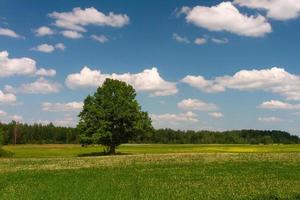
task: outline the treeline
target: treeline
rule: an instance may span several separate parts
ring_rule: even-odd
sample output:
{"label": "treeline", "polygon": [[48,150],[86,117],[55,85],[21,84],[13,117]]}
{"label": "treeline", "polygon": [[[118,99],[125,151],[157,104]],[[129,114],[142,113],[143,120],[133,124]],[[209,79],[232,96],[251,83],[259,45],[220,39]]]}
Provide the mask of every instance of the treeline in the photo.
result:
{"label": "treeline", "polygon": [[47,125],[37,124],[30,125],[28,124],[18,124],[14,121],[10,122],[12,123],[6,124],[0,124],[0,141],[4,144],[52,144],[59,143],[63,144],[74,143],[79,143],[78,135],[79,135],[75,128],[63,127],[56,127],[51,123]]}
{"label": "treeline", "polygon": [[[287,132],[281,131],[244,130],[237,130],[221,132],[211,131],[186,131],[167,129],[157,129],[144,135],[140,135],[137,137],[131,139],[130,143],[152,143],[175,144],[271,144],[275,143],[292,144],[300,143],[299,137],[293,136]],[[52,124],[45,125],[39,124],[35,124],[31,125],[27,124],[18,124],[14,121],[8,124],[0,124],[0,142],[3,144],[15,144],[13,143],[22,144],[75,144],[80,143],[79,133],[76,128],[61,127],[57,127]]]}
{"label": "treeline", "polygon": [[275,143],[288,144],[295,144],[300,143],[300,137],[291,135],[288,132],[272,130],[274,131],[254,130],[236,130],[220,132],[214,131],[186,131],[167,129],[158,129],[153,132],[141,137],[137,138],[131,142],[136,143],[153,143],[176,144],[271,144]]}

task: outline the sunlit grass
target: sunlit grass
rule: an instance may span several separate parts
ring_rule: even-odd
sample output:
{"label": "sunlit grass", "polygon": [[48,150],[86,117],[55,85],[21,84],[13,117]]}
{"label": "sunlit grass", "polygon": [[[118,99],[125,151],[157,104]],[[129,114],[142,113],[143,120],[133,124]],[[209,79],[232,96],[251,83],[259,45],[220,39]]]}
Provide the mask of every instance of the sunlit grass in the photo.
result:
{"label": "sunlit grass", "polygon": [[[214,145],[182,144],[168,144],[170,145],[162,144],[126,144],[120,146],[117,151],[126,154],[152,154],[159,153],[157,154],[168,153],[219,153],[223,152],[228,153],[270,153],[278,152],[276,153],[293,152],[300,152],[300,145]],[[86,148],[79,145],[66,145],[52,144],[50,145],[15,145],[4,146],[3,149],[10,152],[14,153],[14,157],[23,158],[30,157],[28,158],[47,157],[75,157],[79,155],[86,154],[90,154],[99,152],[103,151],[103,146],[90,146]]]}
{"label": "sunlit grass", "polygon": [[214,199],[270,200],[277,199],[285,199],[296,200],[300,199],[300,145],[182,145],[123,145],[118,149],[123,155],[88,157],[78,157],[78,155],[87,154],[102,151],[99,146],[84,148],[77,145],[21,145],[19,146],[4,146],[5,150],[15,153],[13,158],[0,158],[0,199],[10,200],[15,199],[99,199],[111,200],[152,199],[157,200],[166,199],[203,199],[207,200]]}

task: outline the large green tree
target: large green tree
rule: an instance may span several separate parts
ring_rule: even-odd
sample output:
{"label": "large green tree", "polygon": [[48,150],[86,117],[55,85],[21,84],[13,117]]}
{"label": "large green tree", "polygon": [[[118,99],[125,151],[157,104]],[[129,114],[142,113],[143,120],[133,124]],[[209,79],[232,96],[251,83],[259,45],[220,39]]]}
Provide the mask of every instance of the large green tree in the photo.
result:
{"label": "large green tree", "polygon": [[82,144],[101,144],[106,146],[106,152],[110,154],[114,154],[117,147],[122,143],[127,143],[130,139],[134,139],[152,130],[151,120],[146,112],[141,111],[141,108],[136,99],[136,93],[133,87],[122,81],[110,79],[106,79],[102,86],[99,87],[93,96],[90,95],[85,99],[83,109],[79,115],[80,119],[77,127],[80,132],[80,139]]}

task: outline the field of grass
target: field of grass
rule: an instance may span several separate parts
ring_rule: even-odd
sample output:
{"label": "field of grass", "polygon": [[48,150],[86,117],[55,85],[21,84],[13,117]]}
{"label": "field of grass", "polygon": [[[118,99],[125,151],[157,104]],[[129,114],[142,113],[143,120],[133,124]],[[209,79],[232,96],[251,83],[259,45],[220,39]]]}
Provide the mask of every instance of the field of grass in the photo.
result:
{"label": "field of grass", "polygon": [[77,145],[19,145],[17,146],[5,146],[4,149],[15,154],[10,158],[0,158],[0,199],[115,199],[209,199],[259,199],[263,200],[274,199],[286,199],[295,200],[300,199],[300,145],[123,145],[118,149],[124,155],[91,157],[101,150],[101,147],[94,147],[82,148]]}
{"label": "field of grass", "polygon": [[[141,144],[137,145],[133,144],[126,144],[121,146],[116,150],[124,154],[153,154],[176,153],[285,153],[300,153],[300,145],[237,145],[233,144],[227,145],[209,145],[187,144]],[[103,147],[99,146],[90,146],[87,148],[80,147],[80,145],[71,145],[51,144],[49,145],[16,145],[4,146],[3,149],[14,154],[14,157],[19,158],[30,158],[53,157],[72,157],[93,155],[103,151]]]}

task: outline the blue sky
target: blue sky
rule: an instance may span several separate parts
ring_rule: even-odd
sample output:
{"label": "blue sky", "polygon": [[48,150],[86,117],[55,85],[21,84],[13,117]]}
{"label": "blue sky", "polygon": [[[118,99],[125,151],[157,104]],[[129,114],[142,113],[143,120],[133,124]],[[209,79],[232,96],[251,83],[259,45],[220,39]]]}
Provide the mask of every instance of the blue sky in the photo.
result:
{"label": "blue sky", "polygon": [[52,122],[58,125],[74,126],[85,96],[92,93],[108,77],[123,80],[133,85],[138,93],[138,98],[144,110],[150,113],[155,127],[167,127],[185,129],[202,129],[221,130],[251,128],[258,129],[281,129],[300,135],[300,70],[299,66],[300,4],[294,1],[273,0],[197,1],[101,1],[34,1],[0,0],[0,121],[6,122],[13,119],[29,123],[45,123]]}

